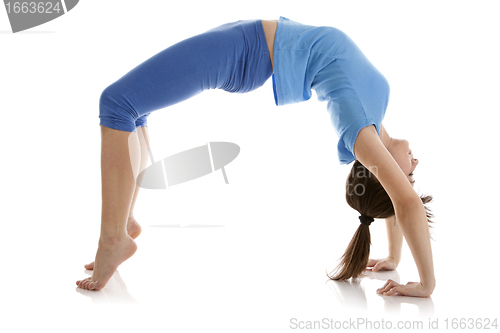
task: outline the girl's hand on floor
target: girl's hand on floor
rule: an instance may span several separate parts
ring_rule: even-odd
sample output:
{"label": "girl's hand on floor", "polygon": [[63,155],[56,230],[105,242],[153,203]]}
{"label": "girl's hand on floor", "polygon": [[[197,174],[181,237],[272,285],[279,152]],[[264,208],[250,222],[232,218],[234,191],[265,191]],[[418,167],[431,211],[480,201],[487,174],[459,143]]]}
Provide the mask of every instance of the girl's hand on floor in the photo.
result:
{"label": "girl's hand on floor", "polygon": [[386,257],[388,258],[380,259],[369,259],[367,266],[367,270],[372,270],[373,272],[389,270],[394,270],[397,268],[397,264],[395,260],[391,257]]}
{"label": "girl's hand on floor", "polygon": [[421,283],[417,282],[409,282],[405,285],[399,284],[394,281],[389,279],[383,287],[377,290],[377,293],[386,296],[396,296],[394,295],[403,296],[425,297],[429,297],[431,295],[433,290],[429,290],[424,287]]}

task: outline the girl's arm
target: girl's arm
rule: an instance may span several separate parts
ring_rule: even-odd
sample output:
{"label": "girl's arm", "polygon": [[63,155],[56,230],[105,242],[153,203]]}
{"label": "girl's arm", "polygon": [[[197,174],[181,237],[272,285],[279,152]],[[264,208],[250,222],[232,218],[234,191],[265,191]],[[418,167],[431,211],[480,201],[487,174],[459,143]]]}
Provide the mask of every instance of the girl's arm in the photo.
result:
{"label": "girl's arm", "polygon": [[435,280],[432,253],[427,219],[423,203],[398,165],[381,141],[374,126],[367,126],[360,130],[354,146],[354,150],[357,160],[367,168],[376,176],[390,197],[395,210],[395,217],[408,244],[419,272],[420,283],[409,283],[405,285],[400,285],[390,279],[380,291],[387,295],[402,294],[402,295],[426,297],[431,295],[435,287]]}
{"label": "girl's arm", "polygon": [[390,143],[392,139],[389,135],[384,126],[382,122],[381,124],[380,129],[380,138],[385,147],[389,147]]}
{"label": "girl's arm", "polygon": [[395,260],[396,268],[401,259],[401,255],[403,242],[403,234],[395,217],[394,216],[385,220],[389,245],[389,257]]}
{"label": "girl's arm", "polygon": [[396,220],[395,216],[385,219],[386,224],[386,228],[388,239],[388,246],[389,254],[387,258],[381,259],[371,259],[368,261],[367,268],[371,268],[374,272],[381,270],[395,270],[397,267],[401,259],[401,255],[403,240],[403,235],[401,230]]}

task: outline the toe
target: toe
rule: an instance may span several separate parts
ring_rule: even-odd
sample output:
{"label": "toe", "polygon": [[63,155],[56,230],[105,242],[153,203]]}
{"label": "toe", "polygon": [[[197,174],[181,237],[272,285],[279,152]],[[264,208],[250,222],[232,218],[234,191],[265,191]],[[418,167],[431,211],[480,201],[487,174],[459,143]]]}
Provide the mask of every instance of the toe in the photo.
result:
{"label": "toe", "polygon": [[88,290],[99,290],[103,288],[101,287],[100,287],[97,281],[92,281],[91,278],[87,278],[83,280],[77,282],[78,287]]}
{"label": "toe", "polygon": [[78,287],[83,289],[87,289],[86,286],[88,283],[90,279],[91,278],[89,278],[76,282],[78,283]]}

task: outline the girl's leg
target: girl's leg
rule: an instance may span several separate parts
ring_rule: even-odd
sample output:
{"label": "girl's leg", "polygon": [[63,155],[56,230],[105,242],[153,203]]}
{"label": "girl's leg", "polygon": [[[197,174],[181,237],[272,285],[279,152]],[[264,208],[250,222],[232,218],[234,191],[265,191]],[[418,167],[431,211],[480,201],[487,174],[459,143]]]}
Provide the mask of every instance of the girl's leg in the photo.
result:
{"label": "girl's leg", "polygon": [[[149,158],[149,149],[150,145],[148,127],[144,126],[145,127],[137,127],[137,133],[140,145],[140,159],[139,174],[146,168]],[[135,218],[133,213],[135,205],[136,200],[139,192],[140,187],[136,185],[134,192],[126,226],[127,234],[133,239],[137,238],[140,234],[142,230],[140,225]],[[95,261],[84,266],[88,270],[94,270]],[[134,139],[134,136],[129,136],[129,139]],[[137,175],[134,175],[134,179],[137,179]]]}
{"label": "girl's leg", "polygon": [[126,227],[136,186],[135,180],[140,171],[140,143],[136,127],[136,120],[147,115],[153,111],[175,104],[191,97],[205,90],[217,88],[232,92],[247,92],[261,86],[272,75],[272,66],[261,21],[240,21],[224,25],[178,43],[160,52],[133,69],[103,91],[100,101],[100,110],[102,145],[101,163],[102,175],[102,200],[101,234],[92,277],[76,283],[79,287],[91,290],[98,290],[104,287],[119,265],[133,254],[138,247],[127,233]]}
{"label": "girl's leg", "polygon": [[99,290],[103,288],[114,273],[119,265],[133,255],[137,249],[137,245],[127,233],[126,226],[131,203],[136,184],[134,175],[138,172],[140,161],[140,146],[137,134],[113,129],[101,125],[101,164],[102,198],[101,232],[92,277],[77,282],[78,287],[91,290]]}
{"label": "girl's leg", "polygon": [[[150,158],[149,153],[150,145],[149,134],[147,125],[142,127],[137,127],[138,138],[139,137],[141,157],[139,171],[139,175],[146,167]],[[131,205],[127,226],[127,231],[130,236],[134,239],[138,237],[141,232],[141,228],[135,219],[134,214],[135,203],[139,192],[140,186],[136,185]]]}

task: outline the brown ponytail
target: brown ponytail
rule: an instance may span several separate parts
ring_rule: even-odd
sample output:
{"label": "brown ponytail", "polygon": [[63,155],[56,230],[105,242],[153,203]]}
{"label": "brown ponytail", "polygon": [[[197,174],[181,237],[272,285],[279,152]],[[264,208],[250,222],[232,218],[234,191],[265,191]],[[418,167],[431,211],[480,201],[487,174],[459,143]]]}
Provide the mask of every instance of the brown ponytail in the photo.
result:
{"label": "brown ponytail", "polygon": [[330,279],[335,280],[346,280],[352,277],[356,277],[362,274],[366,267],[369,257],[371,241],[369,226],[362,223],[360,223],[353,237],[341,259],[337,273],[334,277],[327,274]]}
{"label": "brown ponytail", "polygon": [[[346,182],[346,200],[349,205],[363,216],[382,219],[391,217],[395,214],[393,205],[387,193],[380,183],[373,174],[358,161],[356,161],[353,166]],[[354,235],[341,259],[339,266],[331,273],[326,275],[333,280],[346,280],[350,278],[357,278],[365,271],[369,258],[371,239],[369,225],[362,223],[358,221],[359,225]],[[431,196],[421,196],[429,223],[433,222],[429,219],[433,216],[426,204],[433,200]]]}

